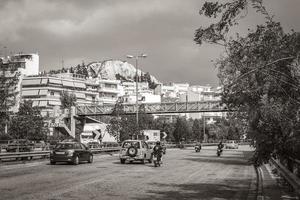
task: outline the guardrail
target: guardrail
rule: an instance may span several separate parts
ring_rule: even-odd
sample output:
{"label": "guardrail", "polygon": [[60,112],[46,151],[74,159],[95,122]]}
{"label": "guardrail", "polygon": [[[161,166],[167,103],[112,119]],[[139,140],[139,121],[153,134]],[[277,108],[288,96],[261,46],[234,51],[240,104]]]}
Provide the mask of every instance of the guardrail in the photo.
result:
{"label": "guardrail", "polygon": [[[6,153],[1,153],[0,156],[0,162],[4,160],[14,159],[16,160],[21,159],[25,159],[30,160],[34,158],[35,157],[45,158],[49,157],[50,153],[50,151],[40,151],[36,152],[24,152]],[[96,154],[96,153],[109,152],[113,152],[118,151],[121,149],[118,147],[112,147],[110,148],[97,148],[91,149],[92,152]]]}
{"label": "guardrail", "polygon": [[16,160],[20,158],[23,159],[21,158],[26,158],[30,160],[34,157],[41,157],[45,158],[49,156],[50,152],[51,151],[41,151],[39,152],[25,152],[9,153],[1,153],[0,156],[0,161],[6,160],[9,159],[16,159]]}
{"label": "guardrail", "polygon": [[94,153],[109,152],[113,152],[118,151],[121,149],[118,147],[108,147],[106,148],[93,148],[90,150]]}
{"label": "guardrail", "polygon": [[[293,188],[298,197],[300,197],[300,180],[294,172],[293,170],[291,171],[288,169],[281,163],[273,158],[271,158],[270,161],[271,164],[273,164],[282,176]],[[300,161],[298,160],[292,159],[292,161],[299,165],[300,163]]]}

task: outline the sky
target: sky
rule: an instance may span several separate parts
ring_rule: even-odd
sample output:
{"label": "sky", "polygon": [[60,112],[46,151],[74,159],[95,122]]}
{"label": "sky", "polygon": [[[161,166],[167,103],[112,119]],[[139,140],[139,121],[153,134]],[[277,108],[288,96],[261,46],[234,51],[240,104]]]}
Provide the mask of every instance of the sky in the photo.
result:
{"label": "sky", "polygon": [[[144,53],[148,54],[147,58],[139,60],[139,67],[145,72],[149,72],[162,82],[187,82],[191,84],[205,85],[209,84],[215,87],[218,83],[217,70],[214,66],[214,62],[222,53],[223,49],[218,46],[205,44],[200,46],[193,41],[194,32],[197,28],[209,25],[212,21],[199,15],[199,10],[205,0],[67,0],[0,0],[0,54],[5,54],[22,52],[27,53],[38,53],[40,57],[40,70],[46,70],[62,68],[62,59],[65,67],[74,66],[83,62],[87,64],[91,62],[112,59],[127,61],[134,64],[133,60],[126,60],[126,54],[137,55]],[[264,0],[267,10],[275,16],[275,20],[280,21],[286,31],[293,29],[300,32],[300,19],[299,21],[300,0]],[[248,28],[252,28],[259,23],[263,23],[263,18],[250,9],[247,15],[234,30],[244,34]]]}

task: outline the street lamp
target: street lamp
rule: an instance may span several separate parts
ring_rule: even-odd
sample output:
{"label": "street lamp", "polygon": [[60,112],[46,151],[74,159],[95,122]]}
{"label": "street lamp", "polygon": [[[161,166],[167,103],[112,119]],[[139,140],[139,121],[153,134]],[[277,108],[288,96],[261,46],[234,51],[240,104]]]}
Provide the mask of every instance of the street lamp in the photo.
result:
{"label": "street lamp", "polygon": [[136,75],[136,120],[137,130],[139,130],[139,123],[138,119],[139,121],[138,114],[139,111],[138,106],[138,59],[141,58],[146,58],[147,56],[147,55],[142,53],[142,54],[135,56],[129,55],[125,56],[130,59],[134,59],[133,58],[135,59]]}

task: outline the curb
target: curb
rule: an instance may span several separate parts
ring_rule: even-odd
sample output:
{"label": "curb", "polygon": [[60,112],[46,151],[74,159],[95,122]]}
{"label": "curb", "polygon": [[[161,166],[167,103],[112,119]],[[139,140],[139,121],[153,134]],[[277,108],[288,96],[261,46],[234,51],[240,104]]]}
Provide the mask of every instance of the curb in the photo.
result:
{"label": "curb", "polygon": [[255,170],[257,174],[257,185],[256,183],[257,188],[256,199],[259,200],[264,200],[265,198],[264,199],[263,184],[263,172],[261,168],[262,167],[255,167]]}

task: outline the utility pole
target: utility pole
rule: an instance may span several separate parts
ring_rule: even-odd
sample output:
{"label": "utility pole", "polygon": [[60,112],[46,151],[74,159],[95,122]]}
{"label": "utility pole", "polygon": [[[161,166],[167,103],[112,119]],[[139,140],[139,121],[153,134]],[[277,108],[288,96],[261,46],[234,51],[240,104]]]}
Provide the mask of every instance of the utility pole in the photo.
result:
{"label": "utility pole", "polygon": [[136,78],[135,82],[136,80],[136,124],[137,132],[139,132],[139,115],[138,117],[139,113],[138,100],[138,59],[141,58],[146,58],[147,56],[146,54],[142,54],[137,56],[127,55],[127,58],[135,58],[136,76],[135,74]]}
{"label": "utility pole", "polygon": [[[203,113],[203,137],[205,137],[205,117]],[[207,142],[206,140],[205,142]]]}

